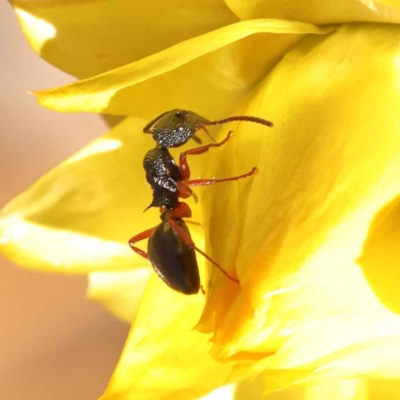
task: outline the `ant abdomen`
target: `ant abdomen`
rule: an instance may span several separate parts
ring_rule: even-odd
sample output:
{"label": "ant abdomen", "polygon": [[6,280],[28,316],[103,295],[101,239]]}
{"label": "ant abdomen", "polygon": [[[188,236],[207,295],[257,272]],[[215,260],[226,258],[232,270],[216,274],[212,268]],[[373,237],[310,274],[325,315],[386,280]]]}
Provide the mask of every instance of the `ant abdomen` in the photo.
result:
{"label": "ant abdomen", "polygon": [[198,267],[194,247],[189,246],[182,237],[183,234],[190,238],[190,233],[184,221],[182,219],[175,221],[180,230],[179,234],[168,222],[164,221],[156,227],[149,238],[148,245],[148,255],[151,263],[157,274],[171,287],[175,290],[185,294],[194,294],[198,293],[200,286],[200,280]]}

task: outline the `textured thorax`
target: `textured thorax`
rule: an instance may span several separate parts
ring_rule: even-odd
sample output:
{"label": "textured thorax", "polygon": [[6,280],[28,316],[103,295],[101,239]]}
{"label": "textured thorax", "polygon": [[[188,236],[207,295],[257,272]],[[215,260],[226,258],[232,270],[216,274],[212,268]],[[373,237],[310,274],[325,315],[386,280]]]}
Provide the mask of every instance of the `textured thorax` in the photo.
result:
{"label": "textured thorax", "polygon": [[178,189],[176,183],[182,179],[180,171],[174,160],[166,148],[162,147],[157,147],[147,152],[144,158],[143,165],[146,172],[146,178],[153,190],[153,199],[151,206],[159,207],[161,206],[174,207],[178,201]]}

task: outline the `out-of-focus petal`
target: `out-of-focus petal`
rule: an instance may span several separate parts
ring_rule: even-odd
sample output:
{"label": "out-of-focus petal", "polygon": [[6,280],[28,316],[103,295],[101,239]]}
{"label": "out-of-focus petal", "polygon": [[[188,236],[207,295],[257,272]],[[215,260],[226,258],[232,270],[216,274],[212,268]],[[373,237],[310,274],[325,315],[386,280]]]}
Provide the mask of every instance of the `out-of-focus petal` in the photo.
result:
{"label": "out-of-focus petal", "polygon": [[199,397],[224,384],[232,367],[228,364],[221,364],[214,360],[209,353],[211,345],[208,335],[197,332],[194,328],[204,304],[204,297],[201,293],[193,296],[185,296],[174,291],[167,287],[158,277],[153,275],[149,281],[134,325],[126,343],[122,356],[106,391],[101,400],[117,399],[122,400],[132,399],[132,393],[136,399],[165,399],[184,400]]}
{"label": "out-of-focus petal", "polygon": [[[328,376],[338,378],[368,373],[374,376],[399,376],[400,312],[396,273],[393,263],[385,263],[384,248],[397,260],[394,243],[400,243],[400,232],[397,222],[390,223],[389,213],[398,221],[397,201],[400,191],[400,28],[395,25],[344,25],[329,37],[307,37],[289,52],[241,112],[268,118],[276,124],[270,131],[243,123],[236,129],[232,144],[213,153],[213,162],[205,161],[208,168],[214,167],[211,175],[236,174],[255,164],[259,169],[255,177],[233,185],[220,185],[217,197],[205,193],[207,215],[206,222],[213,255],[227,270],[236,269],[241,285],[227,303],[223,297],[223,277],[218,277],[216,286],[212,286],[202,322],[202,329],[215,329],[215,354],[226,359],[259,361],[261,369],[304,371],[294,382],[315,370],[317,374],[330,368]],[[373,349],[381,344],[387,346],[376,354]],[[352,360],[345,369],[344,359]],[[379,266],[373,275],[371,265]],[[371,245],[369,237],[376,237]]]}
{"label": "out-of-focus petal", "polygon": [[[33,185],[6,205],[0,216],[0,251],[15,262],[27,267],[62,272],[80,273],[125,270],[143,266],[146,261],[132,252],[128,244],[129,238],[142,231],[159,224],[159,212],[155,209],[142,212],[151,201],[151,190],[146,182],[142,161],[147,150],[155,145],[151,136],[143,134],[142,129],[147,121],[132,118],[126,120],[100,139],[94,141],[82,150],[42,177]],[[193,207],[194,219],[201,222],[197,211],[198,207]],[[194,168],[198,161],[195,157],[191,163]]]}
{"label": "out-of-focus petal", "polygon": [[368,385],[368,389],[369,399],[389,399],[398,398],[400,395],[400,379],[393,380],[377,379],[372,380],[367,380]]}
{"label": "out-of-focus petal", "polygon": [[[245,396],[237,398],[235,396],[235,400],[256,399],[264,398],[267,400],[292,400],[290,399],[302,400],[372,400],[377,399],[388,400],[394,397],[385,397],[384,395],[377,397],[370,396],[367,379],[348,379],[346,380],[339,381],[331,380],[320,384],[308,385],[299,385],[293,386],[287,389],[278,391],[273,393],[256,392],[258,396],[256,397]],[[245,383],[251,391],[250,381]],[[269,384],[269,378],[267,384],[267,389]]]}
{"label": "out-of-focus petal", "polygon": [[400,8],[400,1],[398,0],[360,0],[368,4],[369,4],[372,6],[373,6],[377,4],[383,4],[388,5],[394,7]]}
{"label": "out-of-focus petal", "polygon": [[232,384],[228,384],[220,387],[216,389],[204,396],[203,396],[197,400],[232,400],[234,399],[235,387],[237,385]]}
{"label": "out-of-focus petal", "polygon": [[[366,380],[362,379],[350,379],[346,380],[338,381],[331,380],[326,383],[306,386],[303,390],[304,394],[304,400],[318,400],[322,399],[331,400],[373,400],[373,397],[370,397],[368,393],[367,384]],[[274,400],[272,395],[270,400]]]}
{"label": "out-of-focus petal", "polygon": [[328,0],[312,1],[314,0],[274,0],[266,1],[252,0],[248,1],[238,0],[225,0],[229,8],[242,20],[246,20],[256,18],[272,18],[292,20],[310,23],[318,25],[347,23],[352,22],[371,22],[400,23],[399,0],[338,0],[333,2]]}
{"label": "out-of-focus petal", "polygon": [[81,78],[92,76],[134,61],[169,47],[179,42],[199,35],[237,21],[236,17],[221,0],[214,1],[204,0],[188,1],[174,0],[163,3],[157,0],[142,2],[131,0],[69,0],[35,1],[15,0],[11,2],[15,10],[24,33],[33,50],[50,63],[67,72]]}
{"label": "out-of-focus petal", "polygon": [[262,375],[260,375],[254,378],[242,380],[235,385],[235,392],[232,400],[262,399],[265,391],[265,384]]}
{"label": "out-of-focus petal", "polygon": [[303,33],[321,34],[329,32],[329,29],[320,29],[312,25],[289,21],[267,20],[254,20],[233,24],[186,41],[143,59],[85,80],[69,85],[36,93],[40,104],[51,109],[68,112],[100,112],[112,114],[142,116],[152,118],[168,109],[181,108],[191,109],[210,118],[225,116],[238,104],[249,91],[299,38]]}
{"label": "out-of-focus petal", "polygon": [[128,322],[132,322],[136,315],[139,305],[140,300],[146,287],[150,274],[154,273],[149,266],[142,268],[137,268],[133,271],[113,272],[93,273],[89,275],[89,285],[87,291],[87,298],[98,301],[104,305],[109,311],[121,319]]}
{"label": "out-of-focus petal", "polygon": [[[400,394],[400,380],[385,380],[357,378],[359,379],[349,379],[338,381],[332,380],[319,384],[297,385],[287,389],[272,393],[268,393],[267,400],[286,400],[290,399],[303,400],[318,400],[322,399],[329,400],[390,400],[399,398]],[[271,373],[266,374],[267,385],[271,378]],[[262,398],[260,396],[253,398]]]}

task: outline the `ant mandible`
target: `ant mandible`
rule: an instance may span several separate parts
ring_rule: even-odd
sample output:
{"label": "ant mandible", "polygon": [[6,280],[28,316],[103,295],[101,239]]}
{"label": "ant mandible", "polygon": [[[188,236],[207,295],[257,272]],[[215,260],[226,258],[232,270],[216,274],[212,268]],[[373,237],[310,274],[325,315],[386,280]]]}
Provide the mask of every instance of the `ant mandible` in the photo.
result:
{"label": "ant mandible", "polygon": [[[201,286],[195,251],[200,253],[223,273],[230,280],[239,283],[237,279],[231,276],[214,260],[196,246],[191,238],[190,233],[183,218],[190,218],[192,214],[190,208],[186,203],[180,202],[178,198],[186,198],[194,195],[190,186],[209,185],[229,181],[237,180],[252,176],[255,172],[255,166],[251,171],[241,175],[222,179],[202,179],[190,180],[190,170],[187,160],[187,155],[197,155],[205,153],[212,147],[220,147],[228,141],[233,131],[230,131],[225,139],[218,143],[213,143],[187,150],[181,153],[179,159],[179,165],[177,165],[167,148],[181,146],[192,138],[201,143],[200,139],[195,134],[200,128],[206,131],[206,126],[221,124],[233,121],[246,121],[258,123],[268,126],[274,126],[271,122],[260,118],[248,116],[237,116],[217,121],[210,121],[190,111],[180,110],[173,110],[162,114],[151,122],[142,130],[146,133],[152,133],[154,139],[157,143],[156,147],[146,153],[143,164],[146,174],[146,178],[153,191],[153,201],[146,209],[153,207],[160,207],[161,221],[159,225],[132,237],[129,241],[131,248],[138,254],[150,261],[157,274],[173,289],[184,294],[197,294]],[[147,252],[135,246],[136,242],[149,238]]]}

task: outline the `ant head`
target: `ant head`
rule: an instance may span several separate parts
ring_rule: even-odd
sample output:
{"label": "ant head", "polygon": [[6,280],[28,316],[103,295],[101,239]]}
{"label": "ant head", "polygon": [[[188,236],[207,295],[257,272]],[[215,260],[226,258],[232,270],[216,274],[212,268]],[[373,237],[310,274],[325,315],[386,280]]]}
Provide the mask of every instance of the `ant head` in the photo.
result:
{"label": "ant head", "polygon": [[256,123],[271,127],[273,126],[272,122],[257,117],[249,116],[234,116],[222,120],[210,121],[191,111],[175,109],[160,115],[143,128],[143,133],[151,133],[158,145],[167,148],[178,147],[184,144],[193,138],[197,143],[202,143],[196,135],[197,130],[202,129],[208,133],[206,126],[215,125],[219,125],[235,121],[244,121]]}
{"label": "ant head", "polygon": [[209,124],[208,120],[191,111],[175,109],[162,114],[149,123],[143,130],[143,132],[152,134],[153,138],[157,143],[158,145],[169,148],[174,147],[178,147],[186,143],[192,138],[197,139],[195,135],[198,130]]}

